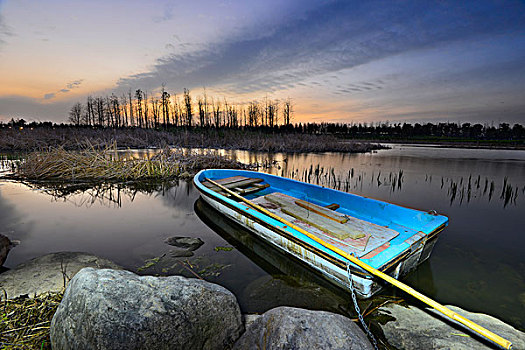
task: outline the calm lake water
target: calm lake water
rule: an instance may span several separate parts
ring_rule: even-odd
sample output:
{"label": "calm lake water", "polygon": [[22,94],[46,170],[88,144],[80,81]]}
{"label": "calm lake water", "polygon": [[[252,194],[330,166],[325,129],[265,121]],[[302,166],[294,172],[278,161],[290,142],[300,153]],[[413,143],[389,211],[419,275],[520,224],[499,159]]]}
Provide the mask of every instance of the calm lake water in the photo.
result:
{"label": "calm lake water", "polygon": [[[169,185],[147,185],[131,188],[124,185],[101,185],[94,188],[70,187],[58,190],[48,187],[31,187],[25,184],[0,180],[0,232],[22,243],[10,252],[5,266],[11,268],[31,258],[55,251],[83,251],[108,258],[133,271],[145,274],[198,274],[207,280],[221,284],[235,293],[244,312],[262,312],[278,305],[288,305],[346,313],[352,313],[350,296],[323,280],[306,268],[276,251],[219,215],[202,201],[191,182],[180,182]],[[220,151],[241,161],[275,165],[260,170],[341,189],[362,195],[416,208],[436,211],[449,217],[450,223],[439,239],[430,259],[404,281],[442,303],[457,305],[469,310],[491,314],[524,331],[525,324],[525,151],[457,149],[392,145],[392,149],[366,154],[260,154],[242,151]],[[199,237],[206,243],[191,257],[176,257],[164,240],[173,236]],[[383,294],[411,299],[402,293],[388,289]],[[140,156],[155,151],[137,151],[133,155]]]}

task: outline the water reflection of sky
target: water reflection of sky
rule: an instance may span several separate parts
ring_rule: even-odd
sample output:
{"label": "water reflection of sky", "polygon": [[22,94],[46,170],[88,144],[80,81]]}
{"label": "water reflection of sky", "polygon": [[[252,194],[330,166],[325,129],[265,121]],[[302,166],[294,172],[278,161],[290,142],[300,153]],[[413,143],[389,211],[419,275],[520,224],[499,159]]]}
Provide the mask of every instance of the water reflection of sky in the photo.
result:
{"label": "water reflection of sky", "polygon": [[[427,210],[433,209],[450,217],[450,225],[443,233],[430,260],[406,279],[410,284],[442,302],[456,304],[471,310],[489,313],[504,319],[521,328],[525,328],[525,261],[521,252],[525,245],[523,208],[525,203],[525,152],[436,148],[393,145],[392,149],[366,154],[259,154],[243,151],[220,151],[243,162],[266,164],[276,161],[277,167],[260,170],[301,178],[317,167],[330,175],[333,168],[337,181],[350,181],[349,191],[367,196]],[[191,183],[182,182],[172,188],[163,186],[135,189],[115,185],[78,191],[62,196],[46,188],[32,189],[23,184],[3,181],[0,186],[0,231],[22,243],[9,254],[6,266],[11,268],[32,257],[55,251],[85,251],[105,257],[134,270],[143,265],[145,260],[167,254],[171,247],[162,242],[169,236],[199,236],[205,243],[190,260],[195,264],[217,264],[221,273],[208,278],[233,290],[240,300],[244,310],[255,311],[282,304],[303,306],[324,292],[330,302],[315,307],[336,310],[334,303],[341,303],[341,296],[335,296],[324,287],[312,288],[312,279],[295,276],[299,268],[283,269],[282,261],[276,269],[251,256],[245,250],[221,251],[214,248],[231,245],[229,238],[197,217],[194,206],[199,195]],[[501,196],[505,177],[513,192],[513,198],[508,202]],[[495,183],[492,195],[484,190],[485,184]],[[451,187],[454,183],[457,188],[456,196],[452,200]],[[400,187],[398,183],[400,169],[403,173]],[[273,295],[276,305],[272,305],[269,295]],[[216,217],[211,214],[213,222],[221,221]],[[222,224],[222,231],[232,231]],[[300,303],[295,297],[302,294]]]}
{"label": "water reflection of sky", "polygon": [[[94,198],[92,194],[80,193],[61,198],[50,197],[41,190],[30,190],[24,184],[4,183],[0,191],[2,200],[16,215],[1,215],[0,224],[11,232],[12,238],[21,240],[22,244],[12,251],[6,264],[12,267],[28,258],[47,252],[60,251],[85,251],[108,257],[127,266],[143,262],[143,257],[157,251],[163,244],[163,239],[180,232],[190,231],[197,224],[194,218],[192,199],[198,197],[192,187],[188,195],[188,187],[185,183],[162,192],[146,193],[121,190],[121,201],[120,206],[109,199],[110,195],[106,191],[105,198]],[[118,196],[114,188],[114,199]]]}

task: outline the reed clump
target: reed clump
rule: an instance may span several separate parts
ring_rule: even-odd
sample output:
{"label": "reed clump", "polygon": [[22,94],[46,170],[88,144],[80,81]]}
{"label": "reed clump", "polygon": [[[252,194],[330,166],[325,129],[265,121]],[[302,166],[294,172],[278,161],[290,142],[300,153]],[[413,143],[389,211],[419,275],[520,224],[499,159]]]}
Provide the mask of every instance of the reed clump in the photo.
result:
{"label": "reed clump", "polygon": [[34,298],[22,297],[14,299],[3,299],[0,311],[0,348],[5,350],[18,349],[51,349],[49,334],[51,320],[59,305],[64,293],[47,293]]}
{"label": "reed clump", "polygon": [[127,180],[157,180],[190,177],[200,170],[207,168],[247,168],[244,164],[229,159],[211,151],[207,152],[198,152],[180,149],[164,149],[149,159],[128,159],[118,154],[116,144],[100,149],[92,146],[88,146],[78,151],[67,150],[61,147],[30,153],[22,163],[17,167],[16,176],[21,178],[33,180],[51,180],[55,179],[73,181],[100,180],[120,181]]}

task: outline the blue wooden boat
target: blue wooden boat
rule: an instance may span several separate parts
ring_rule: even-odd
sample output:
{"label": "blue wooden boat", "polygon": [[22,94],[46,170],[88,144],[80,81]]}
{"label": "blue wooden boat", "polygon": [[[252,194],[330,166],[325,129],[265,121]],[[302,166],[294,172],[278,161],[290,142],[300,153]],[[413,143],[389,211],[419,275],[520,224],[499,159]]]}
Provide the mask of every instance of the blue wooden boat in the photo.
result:
{"label": "blue wooden boat", "polygon": [[[378,270],[399,279],[428,259],[440,232],[448,225],[448,218],[433,211],[421,211],[385,202],[264,173],[240,170],[212,170],[201,170],[194,178],[195,185],[206,202],[228,217],[279,249],[301,261],[344,289],[350,289],[348,271],[350,271],[355,291],[362,297],[367,298],[378,292],[385,284],[379,279],[328,247],[336,247]],[[293,228],[234,197],[229,191],[234,192],[260,207],[293,224]],[[319,240],[328,243],[320,245]],[[301,232],[307,231],[308,235]]]}

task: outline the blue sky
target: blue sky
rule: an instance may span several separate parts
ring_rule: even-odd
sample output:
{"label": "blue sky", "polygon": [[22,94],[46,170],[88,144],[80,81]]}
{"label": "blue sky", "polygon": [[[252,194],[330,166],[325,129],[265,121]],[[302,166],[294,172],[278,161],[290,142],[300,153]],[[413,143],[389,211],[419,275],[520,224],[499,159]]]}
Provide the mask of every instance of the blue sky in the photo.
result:
{"label": "blue sky", "polygon": [[525,122],[525,4],[521,1],[194,1],[189,2],[79,1],[18,1],[0,1],[0,118],[21,117],[26,119],[64,121],[71,104],[89,95],[118,94],[139,88],[156,94],[163,83],[172,94],[181,93],[184,87],[189,88],[194,96],[202,94],[204,86],[208,95],[240,103],[267,97],[277,99],[293,98],[295,106],[295,121],[371,122],[376,121],[407,122],[442,121],[465,122]]}

